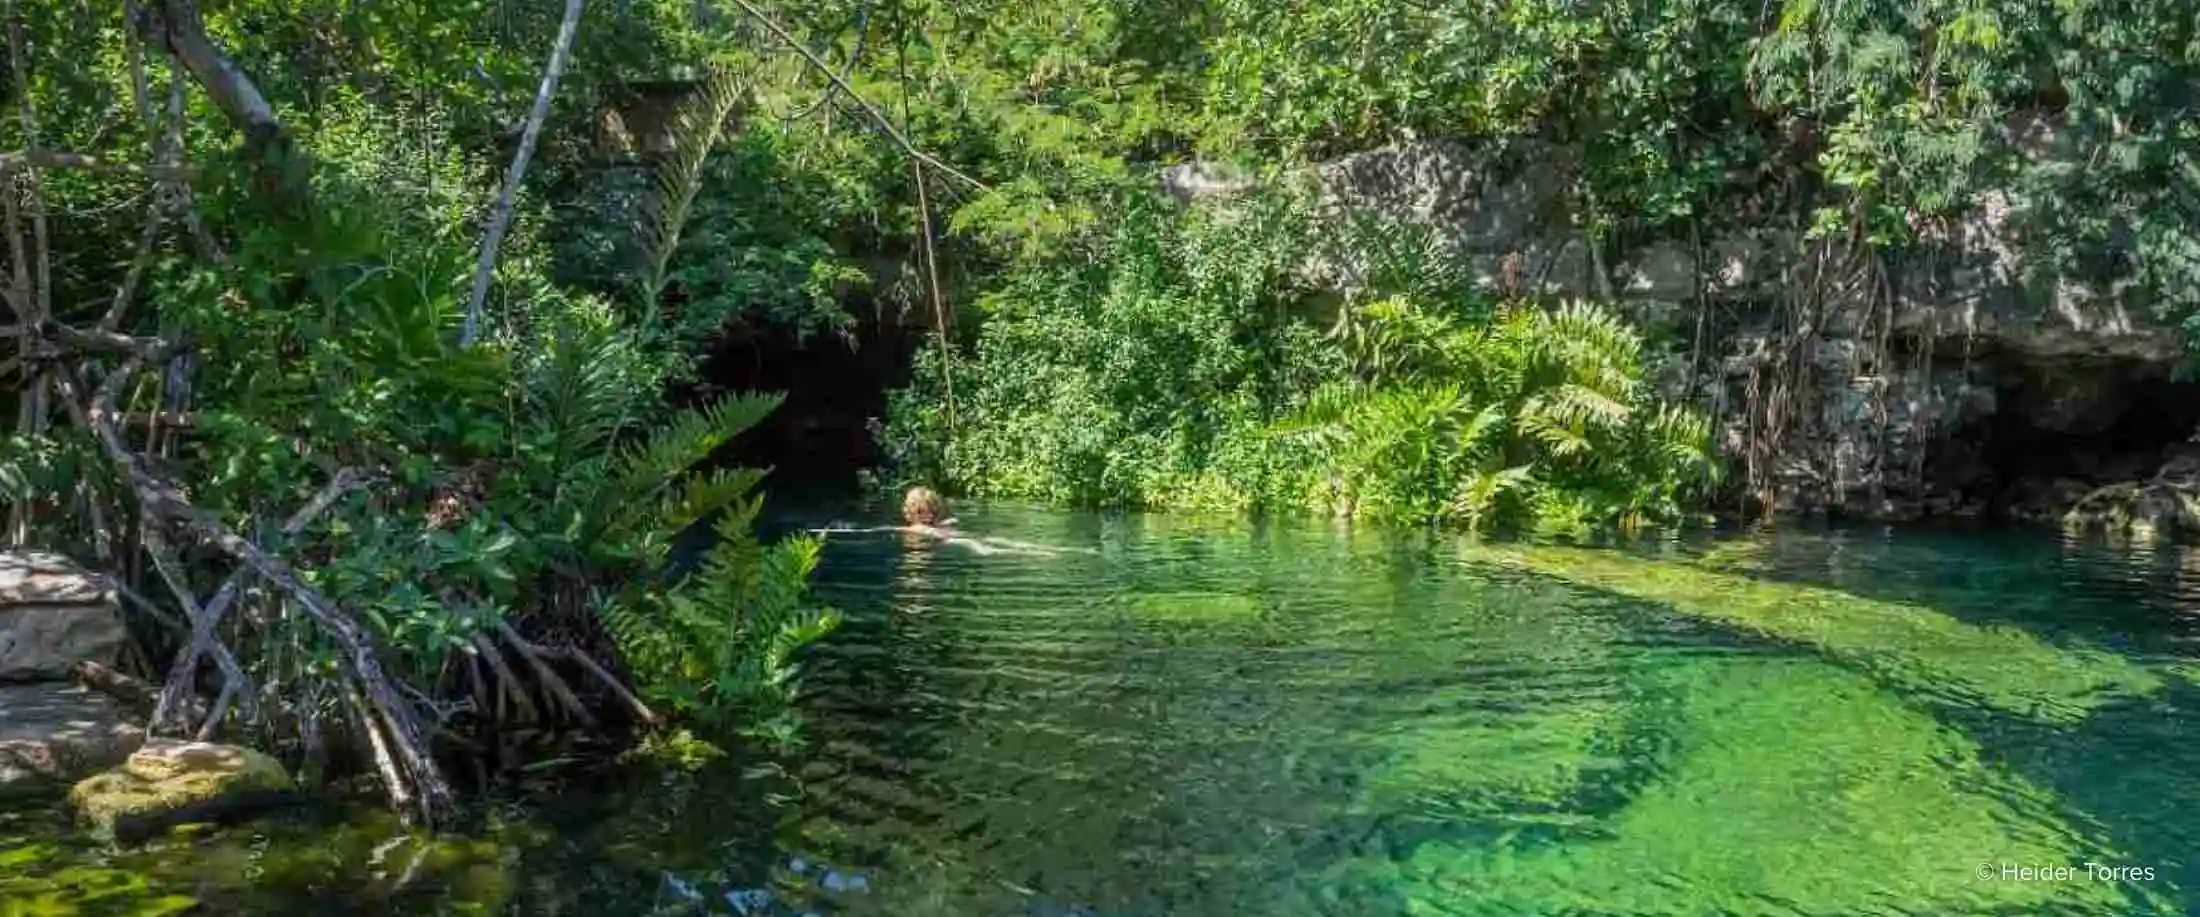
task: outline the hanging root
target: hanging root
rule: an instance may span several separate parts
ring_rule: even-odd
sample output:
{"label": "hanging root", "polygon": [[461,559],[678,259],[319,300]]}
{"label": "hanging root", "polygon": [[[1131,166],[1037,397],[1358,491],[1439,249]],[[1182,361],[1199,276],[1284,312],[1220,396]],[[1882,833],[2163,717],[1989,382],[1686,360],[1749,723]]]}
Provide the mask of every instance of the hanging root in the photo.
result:
{"label": "hanging root", "polygon": [[538,647],[523,638],[504,621],[498,620],[495,625],[499,634],[534,671],[546,692],[559,701],[562,706],[582,724],[592,727],[597,724],[595,718],[571,688],[542,657]]}
{"label": "hanging root", "polygon": [[394,807],[400,812],[412,810],[411,789],[390,749],[390,745],[356,690],[347,684],[343,690],[354,727],[364,738],[376,770]]}
{"label": "hanging root", "polygon": [[[217,628],[242,587],[248,572],[247,568],[239,567],[229,577],[201,612],[192,616],[191,640],[175,660],[148,728],[155,731],[163,727],[178,703],[192,692],[200,654],[212,653],[218,661],[229,654],[217,639]],[[282,535],[295,536],[332,507],[343,494],[365,482],[365,477],[342,469],[316,497],[284,523]]]}
{"label": "hanging root", "polygon": [[654,726],[660,723],[657,715],[605,667],[583,652],[569,647],[544,647],[536,646],[534,651],[545,658],[560,659],[574,663],[587,672],[623,703],[641,724]]}
{"label": "hanging root", "polygon": [[226,715],[234,698],[238,695],[238,681],[225,682],[211,710],[206,716],[195,735],[197,741],[208,741],[214,737],[222,720]]}
{"label": "hanging root", "polygon": [[496,714],[500,719],[507,708],[516,704],[527,720],[539,720],[539,712],[527,692],[518,688],[523,684],[509,666],[499,648],[483,635],[475,634],[470,639],[479,659],[487,663],[496,677]]}

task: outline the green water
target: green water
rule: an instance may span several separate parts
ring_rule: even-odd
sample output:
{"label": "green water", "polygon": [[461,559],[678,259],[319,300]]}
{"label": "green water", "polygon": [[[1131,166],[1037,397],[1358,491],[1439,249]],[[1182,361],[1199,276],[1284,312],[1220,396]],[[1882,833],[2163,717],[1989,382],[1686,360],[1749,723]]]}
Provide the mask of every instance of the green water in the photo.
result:
{"label": "green water", "polygon": [[[893,535],[839,535],[820,574],[820,590],[849,620],[808,664],[806,750],[778,761],[734,758],[692,774],[647,770],[581,775],[485,807],[460,834],[411,838],[360,812],[322,809],[116,852],[65,833],[45,808],[17,802],[0,823],[0,914],[131,912],[196,901],[215,913],[391,912],[976,915],[2103,915],[2200,913],[2200,552],[2073,546],[2030,534],[1790,533],[1595,551],[1350,532],[1311,522],[1260,526],[1001,510],[963,514],[973,531],[1072,549],[1048,558],[904,545]],[[2014,872],[2068,866],[2061,877]]]}

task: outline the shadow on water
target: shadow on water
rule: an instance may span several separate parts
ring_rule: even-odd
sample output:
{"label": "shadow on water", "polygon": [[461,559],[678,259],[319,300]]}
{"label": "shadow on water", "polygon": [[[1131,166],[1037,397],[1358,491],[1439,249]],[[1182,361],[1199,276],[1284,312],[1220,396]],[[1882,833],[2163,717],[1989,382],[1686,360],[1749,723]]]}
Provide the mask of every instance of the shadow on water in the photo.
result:
{"label": "shadow on water", "polygon": [[2127,545],[2030,528],[1872,527],[1788,527],[1756,533],[1729,533],[1712,539],[1694,538],[1666,556],[1687,556],[1706,566],[1766,580],[1817,585],[1865,597],[1924,606],[1969,623],[2018,627],[2050,640],[2077,639],[2139,659],[2192,659],[2200,640],[2200,549],[2173,544]]}
{"label": "shadow on water", "polygon": [[2188,913],[2200,913],[2200,814],[2200,731],[2190,719],[2200,708],[2200,688],[2182,678],[2172,678],[2157,697],[2125,699],[2106,704],[2076,728],[2062,728],[1974,708],[1938,710],[1937,715],[1979,740],[1982,759],[2054,791],[2072,812],[2088,820],[2107,842],[2106,849],[2091,851],[2100,863],[2151,867],[2159,884],[2174,891]]}

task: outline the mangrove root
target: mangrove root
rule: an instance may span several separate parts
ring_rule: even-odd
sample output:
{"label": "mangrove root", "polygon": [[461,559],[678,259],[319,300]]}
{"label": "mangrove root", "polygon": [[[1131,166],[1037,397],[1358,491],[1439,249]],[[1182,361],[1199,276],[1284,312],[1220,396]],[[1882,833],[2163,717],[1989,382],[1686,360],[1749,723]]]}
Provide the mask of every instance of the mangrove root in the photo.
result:
{"label": "mangrove root", "polygon": [[[337,643],[347,690],[369,729],[393,805],[401,812],[430,822],[451,803],[452,791],[428,752],[427,735],[415,710],[404,699],[384,672],[371,634],[283,561],[234,531],[214,515],[192,504],[176,486],[152,474],[142,457],[128,449],[119,430],[115,402],[117,394],[145,362],[146,351],[166,351],[165,342],[133,351],[90,398],[65,374],[54,374],[63,394],[136,495],[149,531],[161,523],[173,526],[234,559],[242,567],[286,594]],[[202,611],[192,619],[194,633],[207,629]]]}

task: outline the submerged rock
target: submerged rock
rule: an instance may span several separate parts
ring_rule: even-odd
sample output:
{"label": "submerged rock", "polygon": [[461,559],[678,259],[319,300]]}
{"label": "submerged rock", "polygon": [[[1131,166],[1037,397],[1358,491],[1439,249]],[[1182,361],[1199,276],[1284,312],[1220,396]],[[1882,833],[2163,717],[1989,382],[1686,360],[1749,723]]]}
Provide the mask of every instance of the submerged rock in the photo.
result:
{"label": "submerged rock", "polygon": [[2100,488],[2088,494],[2062,517],[2066,529],[2080,533],[2097,531],[2142,542],[2160,538],[2200,538],[2200,490],[2187,483],[2159,479],[2151,482],[2116,484]]}
{"label": "submerged rock", "polygon": [[221,820],[288,799],[294,784],[281,764],[266,754],[236,746],[157,739],[148,742],[121,766],[78,782],[69,795],[82,820],[100,832],[121,836],[149,833],[172,824],[194,821]]}
{"label": "submerged rock", "polygon": [[75,684],[45,683],[24,685],[0,685],[0,789],[18,785],[70,780],[124,761],[143,741],[142,729],[125,722],[113,699]]}

